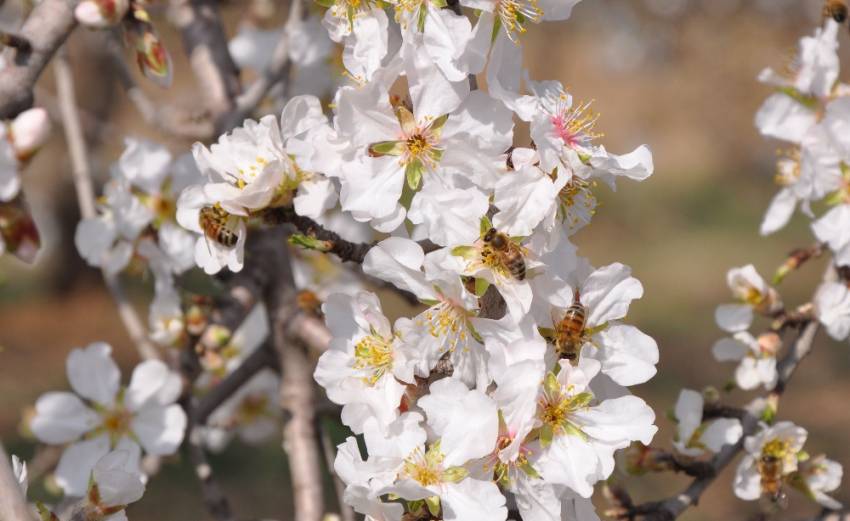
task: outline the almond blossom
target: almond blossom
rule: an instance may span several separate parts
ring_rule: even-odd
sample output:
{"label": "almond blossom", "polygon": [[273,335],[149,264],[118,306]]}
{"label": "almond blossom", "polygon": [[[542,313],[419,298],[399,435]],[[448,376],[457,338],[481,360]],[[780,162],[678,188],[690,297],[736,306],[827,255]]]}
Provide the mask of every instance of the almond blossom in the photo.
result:
{"label": "almond blossom", "polygon": [[701,393],[684,388],[680,393],[675,406],[674,415],[677,422],[677,432],[673,444],[677,451],[683,455],[691,457],[697,457],[719,452],[723,446],[736,443],[744,433],[740,420],[733,418],[719,418],[703,422],[703,415],[704,399]]}
{"label": "almond blossom", "polygon": [[183,409],[175,403],[181,391],[180,377],[159,360],[144,361],[134,369],[129,386],[120,386],[120,371],[111,356],[111,347],[104,343],[94,343],[83,349],[74,349],[67,359],[67,373],[73,392],[52,392],[44,394],[37,400],[30,428],[38,439],[49,444],[69,444],[62,454],[55,472],[56,483],[70,496],[83,496],[86,491],[90,473],[100,458],[115,449],[125,451],[137,462],[142,450],[151,455],[166,455],[174,453],[182,441],[187,419]]}

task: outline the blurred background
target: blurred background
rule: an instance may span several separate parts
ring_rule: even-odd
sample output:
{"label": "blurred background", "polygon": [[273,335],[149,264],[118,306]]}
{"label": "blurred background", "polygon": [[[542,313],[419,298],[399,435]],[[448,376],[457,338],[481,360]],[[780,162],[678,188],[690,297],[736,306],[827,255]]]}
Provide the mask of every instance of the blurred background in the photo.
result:
{"label": "blurred background", "polygon": [[[576,235],[578,247],[596,266],[618,261],[628,264],[645,286],[645,298],[633,304],[628,320],[657,339],[662,357],[654,380],[633,390],[654,406],[661,429],[654,444],[669,448],[673,430],[665,417],[682,387],[724,386],[734,367],[713,361],[710,345],[722,335],[714,325],[713,309],[730,298],[725,282],[726,269],[752,262],[768,278],[791,249],[811,244],[806,221],[799,215],[787,229],[767,238],[758,237],[758,223],[776,189],[772,179],[777,143],[760,138],[752,123],[755,112],[770,90],[756,82],[757,73],[767,65],[779,69],[789,64],[799,37],[812,32],[820,19],[821,0],[583,0],[568,22],[534,25],[523,38],[525,57],[532,79],[558,79],[580,100],[594,99],[604,143],[611,152],[624,153],[645,142],[653,148],[656,174],[642,184],[622,181],[616,193],[599,186],[600,207],[592,225]],[[97,272],[83,264],[73,246],[73,232],[78,216],[71,186],[69,161],[57,115],[52,70],[48,69],[39,83],[35,101],[56,114],[55,136],[24,173],[24,189],[32,203],[45,245],[36,267],[27,267],[6,255],[0,261],[0,437],[10,450],[29,460],[38,448],[21,427],[21,417],[43,391],[68,388],[63,365],[69,350],[100,339],[112,343],[127,378],[136,358]],[[845,401],[850,391],[850,347],[820,337],[813,355],[802,366],[780,406],[779,418],[795,421],[809,430],[807,449],[850,465],[850,415]],[[164,142],[175,152],[184,151],[190,143],[159,135],[138,117],[99,49],[101,35],[78,29],[69,43],[86,128],[101,181],[122,149],[124,136],[144,136]],[[276,441],[262,448],[235,445],[211,461],[241,518],[287,517],[291,505],[285,458]],[[132,520],[205,519],[198,486],[184,457],[179,454],[169,459],[141,502],[128,510]],[[198,103],[196,88],[177,34],[154,7],[155,22],[174,59],[175,81],[168,93],[140,80],[149,96],[190,108]],[[695,509],[682,516],[682,520],[749,519],[756,506],[735,500],[731,492],[732,469],[728,468]],[[786,280],[780,289],[787,304],[806,302],[823,266],[814,262]],[[636,500],[658,499],[682,488],[686,478],[655,476],[627,483]],[[234,35],[248,10],[242,1],[224,1],[221,6],[229,35]],[[819,509],[794,492],[790,509],[777,517],[791,520]],[[50,488],[40,482],[32,485],[32,496],[51,501]],[[742,405],[753,397],[737,390],[723,400]],[[847,64],[850,35],[842,31],[842,63]],[[850,503],[850,487],[843,485],[837,499]],[[144,312],[145,289],[137,290],[140,311]],[[390,314],[408,313],[400,304]]]}

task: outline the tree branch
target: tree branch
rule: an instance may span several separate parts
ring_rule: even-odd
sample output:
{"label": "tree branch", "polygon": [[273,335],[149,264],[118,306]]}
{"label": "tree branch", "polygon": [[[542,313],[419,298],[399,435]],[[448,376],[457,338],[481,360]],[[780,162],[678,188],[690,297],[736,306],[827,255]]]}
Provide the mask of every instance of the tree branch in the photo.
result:
{"label": "tree branch", "polygon": [[19,521],[32,520],[33,517],[26,500],[12,471],[11,462],[1,442],[0,444],[0,519],[11,521]]}
{"label": "tree branch", "polygon": [[267,211],[266,216],[269,221],[277,224],[288,223],[294,225],[298,231],[312,238],[325,243],[321,251],[328,253],[332,253],[344,261],[350,261],[358,264],[362,263],[373,244],[351,242],[344,239],[336,233],[325,228],[310,218],[298,215],[292,207],[281,207]]}
{"label": "tree branch", "polygon": [[289,38],[291,30],[301,23],[303,17],[302,13],[303,9],[302,0],[290,0],[289,11],[284,33],[274,50],[271,62],[266,70],[240,95],[236,99],[234,108],[221,120],[220,131],[227,131],[238,125],[256,109],[274,85],[281,81],[288,76],[291,66],[289,58],[290,43]]}
{"label": "tree branch", "polygon": [[[713,474],[695,478],[682,493],[664,500],[649,502],[634,506],[622,513],[621,517],[629,519],[640,517],[648,521],[672,521],[690,507],[696,505],[704,492],[714,481],[719,473],[743,450],[745,438],[757,432],[759,419],[748,413],[742,417],[743,435],[735,445],[726,445],[710,462]],[[802,329],[788,352],[777,364],[778,381],[774,389],[770,394],[778,398],[784,391],[788,383],[804,358],[811,352],[813,342],[820,325],[815,319],[809,319]],[[825,282],[834,279],[837,275],[831,259],[823,278]]]}
{"label": "tree branch", "polygon": [[[96,218],[95,198],[88,155],[75,98],[73,78],[66,51],[62,49],[54,62],[58,95],[64,130],[71,160],[72,173],[80,211],[83,218]],[[123,286],[118,276],[101,270],[105,284],[116,303],[119,316],[131,340],[143,360],[159,358],[159,352],[149,339],[144,325],[124,292]]]}
{"label": "tree branch", "polygon": [[26,20],[17,36],[29,42],[31,48],[28,52],[24,49],[17,49],[14,60],[7,64],[0,75],[0,120],[9,119],[31,106],[33,102],[33,87],[42,72],[54,54],[66,39],[76,25],[73,9],[76,2],[72,0],[44,0],[37,3],[31,14]]}
{"label": "tree branch", "polygon": [[214,119],[219,119],[233,107],[235,98],[241,91],[239,71],[228,50],[227,41],[216,4],[211,0],[171,0],[170,11],[172,22],[181,32],[183,44],[200,87],[207,96],[207,106]]}
{"label": "tree branch", "polygon": [[334,488],[340,510],[341,521],[355,521],[355,513],[351,506],[344,502],[344,494],[346,486],[336,473],[334,468],[335,454],[335,449],[329,431],[323,426],[322,419],[319,415],[316,421],[316,427],[319,433],[322,450],[325,459],[326,467],[333,480]]}

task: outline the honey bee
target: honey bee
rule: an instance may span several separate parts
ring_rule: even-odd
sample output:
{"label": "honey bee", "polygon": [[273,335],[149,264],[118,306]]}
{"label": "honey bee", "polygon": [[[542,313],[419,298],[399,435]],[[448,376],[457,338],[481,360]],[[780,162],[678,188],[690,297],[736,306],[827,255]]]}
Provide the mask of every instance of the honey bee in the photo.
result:
{"label": "honey bee", "polygon": [[554,343],[556,351],[560,358],[572,361],[576,359],[583,344],[584,332],[586,320],[586,308],[580,301],[580,295],[576,290],[572,305],[566,310],[562,318],[556,321],[553,316],[554,330]]}
{"label": "honey bee", "polygon": [[526,265],[522,247],[516,244],[510,237],[503,233],[499,232],[494,228],[490,228],[483,237],[483,241],[492,248],[493,254],[497,256],[501,262],[507,269],[513,278],[520,281],[524,280],[526,276]]}
{"label": "honey bee", "polygon": [[832,18],[839,23],[844,23],[848,17],[848,6],[845,0],[826,0],[823,9],[823,16]]}
{"label": "honey bee", "polygon": [[763,454],[758,458],[757,466],[761,479],[761,486],[764,497],[768,499],[774,504],[783,507],[787,499],[783,486],[783,478],[782,474],[783,466],[781,458],[775,455],[769,454]]}
{"label": "honey bee", "polygon": [[206,237],[228,248],[231,248],[236,245],[238,238],[237,233],[229,227],[229,220],[230,214],[218,206],[202,207],[199,214],[199,224]]}
{"label": "honey bee", "polygon": [[322,306],[322,302],[316,294],[309,290],[300,290],[296,296],[296,303],[299,308],[306,313],[318,318],[323,317]]}

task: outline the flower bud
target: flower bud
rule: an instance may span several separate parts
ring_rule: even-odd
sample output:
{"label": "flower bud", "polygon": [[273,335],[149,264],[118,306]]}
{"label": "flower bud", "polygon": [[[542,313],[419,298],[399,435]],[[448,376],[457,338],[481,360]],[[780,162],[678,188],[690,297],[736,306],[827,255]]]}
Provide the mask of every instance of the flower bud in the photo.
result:
{"label": "flower bud", "polygon": [[128,33],[135,50],[137,64],[143,75],[165,89],[171,84],[172,74],[172,68],[169,54],[150,24],[139,22]]}
{"label": "flower bud", "polygon": [[51,124],[47,111],[42,108],[33,108],[23,112],[12,121],[10,128],[10,140],[16,155],[19,161],[25,161],[31,157],[47,140],[50,134],[51,128]]}

